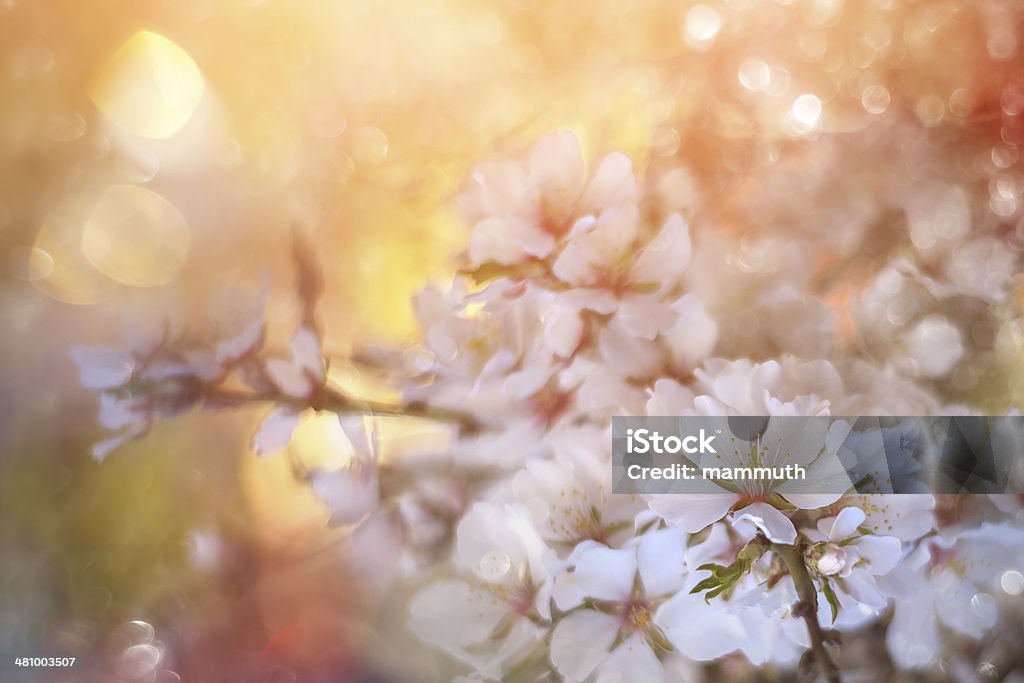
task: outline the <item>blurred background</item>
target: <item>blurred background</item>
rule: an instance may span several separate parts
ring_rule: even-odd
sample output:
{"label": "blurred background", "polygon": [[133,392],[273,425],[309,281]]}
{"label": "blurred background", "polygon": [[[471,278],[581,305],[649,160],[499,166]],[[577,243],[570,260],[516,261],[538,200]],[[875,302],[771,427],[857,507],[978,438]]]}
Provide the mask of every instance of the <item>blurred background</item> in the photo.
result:
{"label": "blurred background", "polygon": [[[701,220],[733,236],[769,230],[795,232],[828,246],[817,272],[834,286],[836,302],[872,258],[863,245],[887,239],[905,219],[894,197],[906,188],[941,182],[959,187],[974,217],[1023,247],[1019,145],[1024,143],[1024,70],[1020,47],[1022,4],[1015,0],[709,0],[700,3],[645,0],[502,0],[344,1],[224,0],[59,2],[0,0],[0,399],[0,654],[79,656],[75,672],[15,672],[0,666],[0,680],[161,681],[432,680],[448,676],[444,662],[405,634],[400,595],[377,595],[344,571],[345,539],[327,527],[327,511],[295,477],[285,458],[257,459],[247,448],[259,411],[191,415],[156,425],[150,438],[119,450],[100,467],[87,449],[99,436],[94,395],[81,389],[67,350],[77,344],[117,344],[125,312],[161,310],[193,322],[258,286],[266,271],[275,285],[269,307],[270,329],[287,336],[295,310],[288,253],[294,223],[311,230],[328,282],[320,312],[329,354],[342,357],[363,343],[399,346],[417,338],[409,297],[424,284],[450,279],[469,231],[458,214],[458,193],[477,162],[519,153],[547,130],[567,128],[579,135],[589,160],[616,148],[633,156],[638,171],[679,167],[700,199]],[[978,331],[976,361],[950,382],[945,392],[1000,411],[1024,394],[1019,321]],[[822,218],[864,226],[856,256],[825,228]],[[312,429],[293,446],[315,458],[322,441]]]}

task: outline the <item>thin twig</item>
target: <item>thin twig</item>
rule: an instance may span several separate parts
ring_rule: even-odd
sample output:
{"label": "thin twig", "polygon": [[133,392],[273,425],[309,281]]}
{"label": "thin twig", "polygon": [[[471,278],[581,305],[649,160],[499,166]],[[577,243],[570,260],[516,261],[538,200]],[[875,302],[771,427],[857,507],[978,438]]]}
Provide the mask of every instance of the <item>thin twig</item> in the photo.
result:
{"label": "thin twig", "polygon": [[468,432],[477,430],[480,426],[478,420],[467,412],[435,407],[422,402],[389,402],[359,399],[348,395],[334,388],[325,386],[321,388],[309,399],[273,392],[246,391],[217,388],[207,391],[202,398],[211,405],[236,406],[263,403],[274,403],[300,409],[307,408],[344,414],[358,414],[415,417],[456,424]]}
{"label": "thin twig", "polygon": [[825,645],[825,637],[817,617],[817,591],[805,564],[803,555],[796,546],[774,543],[772,547],[775,553],[784,560],[795,585],[798,601],[794,606],[794,613],[804,619],[810,637],[812,653],[823,676],[829,683],[841,683],[840,674]]}

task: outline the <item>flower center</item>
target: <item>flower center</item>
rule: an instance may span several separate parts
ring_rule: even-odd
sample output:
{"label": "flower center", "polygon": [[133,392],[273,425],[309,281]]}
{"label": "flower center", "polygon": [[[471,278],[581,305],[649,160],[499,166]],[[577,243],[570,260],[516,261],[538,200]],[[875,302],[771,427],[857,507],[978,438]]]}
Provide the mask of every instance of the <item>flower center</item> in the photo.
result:
{"label": "flower center", "polygon": [[847,560],[847,555],[845,549],[838,545],[829,542],[816,553],[815,566],[820,573],[827,576],[838,574],[845,567]]}
{"label": "flower center", "polygon": [[645,600],[639,599],[635,599],[625,604],[623,614],[623,622],[626,627],[632,630],[640,632],[646,632],[650,629],[653,617],[651,607]]}

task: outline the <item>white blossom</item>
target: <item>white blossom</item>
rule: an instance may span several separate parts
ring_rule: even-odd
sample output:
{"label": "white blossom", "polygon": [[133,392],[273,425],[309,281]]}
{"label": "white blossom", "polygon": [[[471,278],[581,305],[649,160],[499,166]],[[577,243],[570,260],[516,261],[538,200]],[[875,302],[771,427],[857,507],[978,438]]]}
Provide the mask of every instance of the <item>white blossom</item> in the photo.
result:
{"label": "white blossom", "polygon": [[591,539],[614,547],[633,537],[636,516],[646,507],[640,496],[611,494],[607,474],[610,468],[609,437],[607,431],[590,428],[575,428],[558,434],[552,459],[532,459],[514,476],[513,485],[516,499],[522,502],[529,511],[539,532],[546,542],[567,554],[581,542]]}
{"label": "white blossom", "polygon": [[444,648],[486,676],[499,676],[503,667],[526,655],[543,636],[551,616],[550,605],[554,554],[543,542],[534,529],[527,513],[521,506],[498,506],[479,502],[469,510],[460,522],[456,539],[455,562],[461,578],[443,580],[427,586],[414,597],[410,606],[411,628],[423,639]]}
{"label": "white blossom", "polygon": [[[730,490],[712,481],[701,480],[706,492],[655,496],[651,498],[650,507],[669,522],[690,533],[698,532],[733,511],[733,522],[752,523],[772,541],[788,544],[795,543],[797,531],[790,519],[779,507],[791,506],[801,509],[814,509],[828,506],[838,500],[852,484],[837,455],[837,450],[850,429],[850,425],[838,420],[829,428],[821,421],[812,421],[802,424],[770,419],[763,434],[749,444],[734,443],[716,454],[706,454],[699,463],[699,467],[784,467],[788,465],[800,465],[806,469],[806,477],[779,481],[739,480],[732,483],[738,490]],[[823,494],[818,491],[839,491],[833,494]]]}
{"label": "white blossom", "polygon": [[948,536],[935,536],[911,551],[887,576],[878,578],[879,588],[893,599],[894,614],[886,636],[889,653],[898,666],[911,669],[932,665],[941,650],[944,630],[978,640],[998,619],[998,606],[992,594],[998,590],[999,576],[1016,561],[1012,550],[1024,543],[1024,530],[1005,524],[985,524],[978,528],[963,530]]}
{"label": "white blossom", "polygon": [[[854,626],[877,616],[887,605],[887,600],[875,583],[875,576],[887,574],[897,565],[902,555],[902,542],[896,536],[874,535],[863,526],[866,520],[865,512],[855,507],[845,507],[834,517],[819,520],[815,529],[804,529],[803,533],[813,544],[808,551],[809,565],[828,582],[838,601],[838,612],[834,621],[838,626]],[[827,599],[819,598],[819,605],[828,603]]]}
{"label": "white blossom", "polygon": [[260,424],[252,438],[252,449],[260,455],[267,455],[283,449],[290,442],[292,434],[301,421],[304,412],[326,381],[326,374],[320,340],[315,330],[302,325],[292,337],[289,347],[291,359],[270,358],[265,365],[266,373],[282,398],[299,399],[303,402],[295,406],[284,401],[273,408]]}
{"label": "white blossom", "polygon": [[654,682],[664,680],[664,669],[658,657],[659,648],[664,648],[664,635],[656,616],[657,606],[661,599],[678,591],[685,581],[684,569],[685,535],[675,529],[647,533],[628,548],[613,549],[592,541],[583,542],[570,555],[567,568],[556,577],[554,596],[558,608],[568,612],[557,623],[551,635],[551,661],[566,680],[624,681],[640,679]]}

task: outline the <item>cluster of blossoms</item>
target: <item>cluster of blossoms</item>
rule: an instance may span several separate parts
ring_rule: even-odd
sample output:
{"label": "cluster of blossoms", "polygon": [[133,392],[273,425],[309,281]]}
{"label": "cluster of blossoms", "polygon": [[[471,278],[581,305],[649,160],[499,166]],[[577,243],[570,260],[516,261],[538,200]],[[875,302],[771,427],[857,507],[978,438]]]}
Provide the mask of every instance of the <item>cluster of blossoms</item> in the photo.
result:
{"label": "cluster of blossoms", "polygon": [[[312,484],[341,522],[352,523],[355,548],[389,543],[390,562],[417,579],[428,562],[445,577],[421,587],[409,605],[410,630],[467,666],[467,680],[661,681],[697,679],[702,663],[725,660],[736,666],[818,667],[828,679],[838,678],[830,647],[841,635],[884,626],[891,667],[933,667],[950,638],[978,639],[998,623],[1002,596],[1024,592],[1024,530],[1019,499],[977,496],[950,501],[927,494],[810,493],[796,482],[733,492],[649,496],[611,494],[611,416],[616,415],[900,415],[971,414],[945,387],[968,355],[971,326],[1017,316],[1007,295],[1018,261],[994,227],[973,224],[964,190],[944,184],[906,195],[909,237],[873,258],[874,273],[844,282],[840,295],[809,268],[827,248],[846,259],[874,238],[861,224],[825,237],[781,232],[736,236],[702,221],[696,180],[677,168],[639,176],[629,157],[614,152],[588,170],[575,135],[557,131],[542,138],[525,159],[479,166],[462,206],[473,227],[465,268],[448,288],[428,288],[414,300],[424,344],[406,357],[402,403],[385,407],[355,400],[330,386],[312,317],[313,285],[300,285],[306,313],[286,358],[264,357],[261,322],[205,351],[167,342],[131,353],[77,352],[86,385],[103,391],[103,425],[125,430],[97,453],[142,434],[150,420],[202,403],[217,407],[258,399],[276,404],[253,441],[260,453],[282,450],[305,409],[337,411],[358,456],[348,469],[317,474]],[[364,412],[400,412],[454,423],[440,468],[394,476],[402,460],[377,461],[375,435],[366,431]],[[853,440],[831,433],[788,434],[769,420],[765,441],[782,440],[798,463],[843,462],[845,449],[880,449],[888,442],[913,443],[912,435],[884,430]],[[834,471],[809,466],[811,482],[826,480]],[[226,391],[228,375],[248,391]]]}

